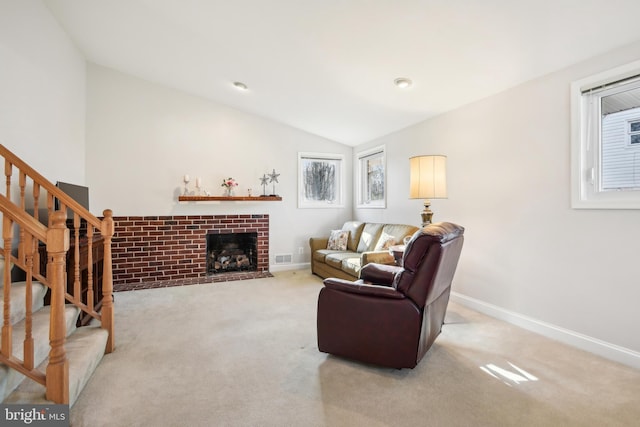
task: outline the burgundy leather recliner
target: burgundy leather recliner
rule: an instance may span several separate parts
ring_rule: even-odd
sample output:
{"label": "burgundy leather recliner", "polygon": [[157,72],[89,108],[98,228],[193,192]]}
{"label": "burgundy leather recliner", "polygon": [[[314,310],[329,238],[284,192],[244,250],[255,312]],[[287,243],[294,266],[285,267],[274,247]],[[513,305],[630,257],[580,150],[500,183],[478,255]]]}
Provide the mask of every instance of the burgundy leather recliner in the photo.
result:
{"label": "burgundy leather recliner", "polygon": [[449,299],[451,285],[463,244],[464,227],[451,223],[443,222],[428,225],[415,233],[406,247],[401,266],[370,264],[364,266],[357,281],[351,281],[334,278],[326,278],[318,298],[317,329],[319,351],[371,364],[396,368],[414,368],[425,354],[441,331]]}

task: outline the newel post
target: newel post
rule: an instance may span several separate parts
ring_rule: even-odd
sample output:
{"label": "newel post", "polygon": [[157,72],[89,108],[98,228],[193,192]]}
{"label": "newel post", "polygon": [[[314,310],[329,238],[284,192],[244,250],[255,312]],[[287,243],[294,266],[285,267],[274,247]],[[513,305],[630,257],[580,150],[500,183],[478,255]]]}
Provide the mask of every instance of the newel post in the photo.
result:
{"label": "newel post", "polygon": [[113,283],[112,260],[112,238],[114,234],[114,226],[112,210],[108,209],[103,211],[104,218],[102,222],[102,226],[101,233],[104,239],[103,276],[102,291],[103,293],[101,315],[101,327],[108,331],[108,338],[105,352],[110,353],[115,350],[114,329]]}
{"label": "newel post", "polygon": [[46,398],[57,403],[64,404],[69,404],[69,369],[64,346],[66,333],[65,310],[66,276],[66,254],[69,248],[69,231],[65,225],[66,216],[63,212],[57,211],[52,214],[51,225],[47,232],[47,249],[50,264],[47,271],[50,275],[51,295],[50,328],[49,334],[50,344],[49,363],[46,369]]}

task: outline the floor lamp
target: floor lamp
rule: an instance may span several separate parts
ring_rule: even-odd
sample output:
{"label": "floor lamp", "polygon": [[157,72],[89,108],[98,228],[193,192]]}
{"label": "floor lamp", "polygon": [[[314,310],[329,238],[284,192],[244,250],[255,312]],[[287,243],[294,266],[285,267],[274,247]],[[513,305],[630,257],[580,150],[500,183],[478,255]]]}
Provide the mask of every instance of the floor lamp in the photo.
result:
{"label": "floor lamp", "polygon": [[423,227],[432,222],[433,213],[430,208],[430,199],[442,199],[447,198],[446,173],[446,156],[442,155],[427,155],[423,156],[415,156],[410,158],[410,199],[425,199],[424,204],[424,209],[421,213]]}

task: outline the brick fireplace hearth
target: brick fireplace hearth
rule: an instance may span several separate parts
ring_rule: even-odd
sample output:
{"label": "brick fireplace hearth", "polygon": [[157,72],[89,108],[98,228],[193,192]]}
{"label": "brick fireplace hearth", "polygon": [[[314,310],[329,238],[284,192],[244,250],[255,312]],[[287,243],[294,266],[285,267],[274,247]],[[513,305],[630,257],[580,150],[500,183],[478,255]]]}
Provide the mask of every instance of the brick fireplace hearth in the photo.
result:
{"label": "brick fireplace hearth", "polygon": [[[113,269],[114,291],[172,286],[196,283],[201,283],[248,279],[259,277],[270,277],[269,268],[269,215],[265,214],[243,215],[143,216],[114,217],[115,231],[112,250],[113,254]],[[206,255],[206,234],[251,233],[257,233],[257,266],[256,271],[207,274]]]}

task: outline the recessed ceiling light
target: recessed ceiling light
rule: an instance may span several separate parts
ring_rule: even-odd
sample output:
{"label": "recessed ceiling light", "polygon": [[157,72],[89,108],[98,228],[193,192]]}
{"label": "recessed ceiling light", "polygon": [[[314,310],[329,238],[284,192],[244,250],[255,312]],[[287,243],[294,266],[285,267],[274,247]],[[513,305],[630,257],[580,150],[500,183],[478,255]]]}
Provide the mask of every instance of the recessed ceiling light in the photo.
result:
{"label": "recessed ceiling light", "polygon": [[249,90],[248,89],[247,85],[241,82],[234,82],[233,84],[237,89],[245,91],[245,90]]}
{"label": "recessed ceiling light", "polygon": [[394,80],[394,84],[398,87],[402,89],[404,89],[409,87],[412,85],[412,81],[408,78],[400,77]]}

